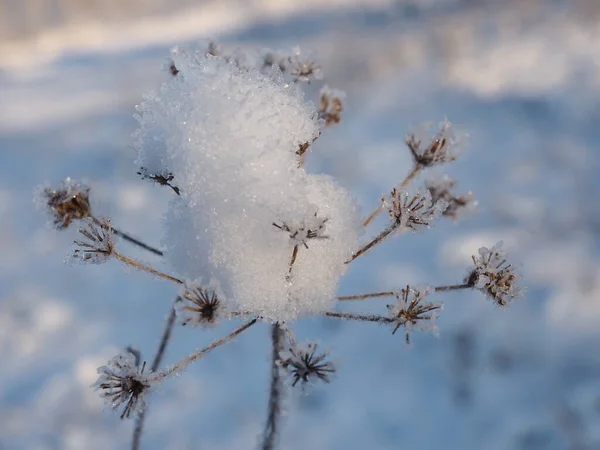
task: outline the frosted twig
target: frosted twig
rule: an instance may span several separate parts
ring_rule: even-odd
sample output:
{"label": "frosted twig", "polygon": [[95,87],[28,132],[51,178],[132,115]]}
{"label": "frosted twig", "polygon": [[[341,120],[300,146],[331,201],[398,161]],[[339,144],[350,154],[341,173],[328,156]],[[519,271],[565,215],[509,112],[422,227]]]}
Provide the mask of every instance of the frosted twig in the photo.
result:
{"label": "frosted twig", "polygon": [[[141,248],[151,252],[159,256],[163,256],[163,252],[135,238],[130,235],[111,226],[112,232],[116,235],[129,242]],[[92,220],[99,226],[103,226],[104,222],[91,215]]]}
{"label": "frosted twig", "polygon": [[[393,291],[388,291],[384,292],[378,292],[345,296],[341,296],[337,297],[337,301],[353,301],[374,298],[388,297],[396,295],[397,293]],[[433,288],[434,291],[439,292],[443,292],[456,290],[469,289],[475,287],[470,284],[460,284],[458,285],[454,285],[438,286]]]}
{"label": "frosted twig", "polygon": [[115,250],[113,250],[112,254],[113,256],[126,264],[136,268],[140,270],[148,272],[161,278],[169,280],[179,284],[183,284],[183,281],[175,277],[159,271],[151,267],[133,259],[124,255],[120,253]]}
{"label": "frosted twig", "polygon": [[151,382],[159,382],[174,374],[183,370],[193,362],[196,360],[201,358],[213,350],[229,342],[256,323],[258,319],[255,318],[235,330],[226,336],[212,343],[206,347],[198,350],[187,357],[168,368],[158,372],[149,375],[148,380]]}
{"label": "frosted twig", "polygon": [[[176,317],[176,313],[174,305],[179,299],[178,296],[169,313],[158,348],[151,365],[151,372],[155,372],[157,371],[164,356],[167,345],[171,336]],[[142,409],[136,421],[132,441],[132,450],[138,450],[140,447],[141,437],[144,425],[147,408]]]}
{"label": "frosted twig", "polygon": [[370,314],[356,314],[352,313],[332,312],[326,312],[323,314],[327,317],[338,318],[350,320],[367,322],[388,323],[394,323],[395,319],[386,316]]}
{"label": "frosted twig", "polygon": [[453,285],[440,286],[434,287],[435,292],[443,292],[456,290],[469,289],[474,287],[472,284],[466,283],[465,284]]}
{"label": "frosted twig", "polygon": [[281,415],[281,402],[284,389],[279,365],[280,354],[283,349],[284,336],[285,334],[280,325],[276,322],[271,328],[272,353],[271,370],[271,379],[267,419],[264,432],[262,450],[274,450],[278,434]]}
{"label": "frosted twig", "polygon": [[381,242],[399,227],[400,223],[396,222],[387,227],[381,232],[372,240],[352,255],[352,257],[344,263],[348,264],[369,250],[373,247]]}

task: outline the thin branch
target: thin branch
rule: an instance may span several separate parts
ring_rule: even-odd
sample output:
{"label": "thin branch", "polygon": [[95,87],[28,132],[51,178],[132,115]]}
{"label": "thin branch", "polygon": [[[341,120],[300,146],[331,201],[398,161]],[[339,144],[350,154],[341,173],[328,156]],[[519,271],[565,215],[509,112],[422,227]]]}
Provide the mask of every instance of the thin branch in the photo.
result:
{"label": "thin branch", "polygon": [[387,227],[378,235],[370,242],[357,251],[353,255],[350,259],[345,262],[345,264],[348,264],[366,252],[373,247],[381,242],[387,237],[394,231],[398,228],[399,224],[400,223],[396,222]]}
{"label": "thin branch", "polygon": [[[351,301],[367,299],[372,298],[377,298],[395,296],[398,292],[390,291],[385,292],[378,292],[362,294],[347,296],[343,296],[337,297],[337,301]],[[443,292],[473,288],[473,284],[459,284],[461,285],[456,285],[438,286],[434,287],[435,292]]]}
{"label": "thin branch", "polygon": [[[176,317],[176,312],[173,304],[169,315],[165,325],[159,345],[151,366],[151,372],[155,372],[157,371],[164,356],[167,345],[171,336]],[[131,450],[139,450],[141,441],[141,437],[144,425],[147,407],[141,411],[136,421],[133,436]],[[179,300],[178,296],[175,302]]]}
{"label": "thin branch", "polygon": [[270,391],[267,420],[264,432],[263,444],[262,446],[263,450],[274,450],[276,441],[278,435],[281,415],[281,402],[284,388],[280,371],[279,358],[280,353],[283,349],[284,336],[284,332],[279,324],[274,324],[271,329],[272,351],[271,378]]}
{"label": "thin branch", "polygon": [[112,252],[112,256],[113,256],[126,264],[136,268],[140,270],[148,272],[161,278],[169,280],[179,284],[183,284],[183,281],[177,278],[167,274],[159,271],[151,267],[133,259],[125,256],[115,250]]}
{"label": "thin branch", "polygon": [[467,283],[468,284],[452,285],[442,286],[438,286],[434,288],[436,292],[443,292],[456,290],[469,289],[475,287],[471,284]]}
{"label": "thin branch", "polygon": [[326,312],[323,314],[327,317],[338,318],[350,320],[361,321],[366,322],[389,323],[394,323],[396,319],[384,316],[368,314],[369,315],[361,314],[348,313],[334,312]]}
{"label": "thin branch", "polygon": [[177,363],[166,369],[152,374],[148,379],[149,383],[161,381],[170,376],[185,369],[189,365],[196,360],[201,358],[213,350],[232,341],[237,336],[256,323],[258,319],[255,318],[235,330],[228,335],[214,342],[207,347],[196,351]]}
{"label": "thin branch", "polygon": [[[133,244],[137,246],[153,253],[159,256],[163,256],[163,252],[135,238],[130,235],[111,226],[111,229],[114,234]],[[97,225],[102,226],[104,225],[104,222],[92,216],[92,219]]]}
{"label": "thin branch", "polygon": [[[414,179],[420,172],[422,169],[421,165],[416,164],[408,175],[404,179],[400,184],[399,188],[403,189],[408,187]],[[368,226],[385,208],[385,204],[383,201],[365,220],[363,224],[364,227]]]}
{"label": "thin branch", "polygon": [[380,292],[363,294],[347,296],[343,296],[337,297],[337,300],[342,301],[348,301],[361,300],[371,298],[388,297],[396,295],[396,292],[391,291],[387,292]]}

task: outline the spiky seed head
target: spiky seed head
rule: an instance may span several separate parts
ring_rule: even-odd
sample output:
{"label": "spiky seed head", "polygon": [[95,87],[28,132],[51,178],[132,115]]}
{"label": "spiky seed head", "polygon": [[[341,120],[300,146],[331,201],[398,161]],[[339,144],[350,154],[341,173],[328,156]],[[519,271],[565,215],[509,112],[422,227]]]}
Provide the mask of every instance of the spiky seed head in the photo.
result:
{"label": "spiky seed head", "polygon": [[106,220],[97,220],[90,218],[84,220],[84,224],[78,231],[84,238],[73,241],[76,247],[73,252],[74,259],[95,264],[99,264],[104,262],[112,256],[115,250],[115,240],[110,221]]}
{"label": "spiky seed head", "polygon": [[75,220],[85,219],[91,215],[91,208],[89,200],[89,194],[90,188],[85,184],[75,181],[70,178],[66,178],[62,182],[60,187],[56,188],[46,186],[37,194],[38,200],[51,214],[53,218],[53,223],[56,228],[60,230],[66,229]]}
{"label": "spiky seed head", "polygon": [[410,344],[410,332],[416,328],[423,330],[427,330],[436,331],[435,322],[442,307],[440,303],[426,302],[423,300],[434,291],[432,287],[426,286],[413,288],[407,285],[406,288],[396,293],[397,303],[387,306],[390,316],[396,326],[391,334],[395,334],[402,326],[405,330],[405,339],[407,344]]}
{"label": "spiky seed head", "polygon": [[292,379],[292,386],[296,386],[300,382],[306,384],[313,381],[320,380],[329,383],[331,375],[337,370],[331,361],[325,361],[329,354],[317,352],[318,347],[317,343],[312,342],[292,345],[286,353],[282,355],[279,363],[288,373]]}

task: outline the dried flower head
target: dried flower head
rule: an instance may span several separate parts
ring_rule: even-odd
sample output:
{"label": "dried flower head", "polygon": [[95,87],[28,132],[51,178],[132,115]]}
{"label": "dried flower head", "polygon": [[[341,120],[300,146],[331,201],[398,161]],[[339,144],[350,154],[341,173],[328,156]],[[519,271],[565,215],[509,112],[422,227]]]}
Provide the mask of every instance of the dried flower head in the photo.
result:
{"label": "dried flower head", "polygon": [[313,79],[322,79],[321,67],[315,61],[311,54],[303,55],[299,48],[295,48],[292,55],[287,58],[286,65],[287,72],[293,77],[295,81],[301,81],[309,83]]}
{"label": "dried flower head", "polygon": [[125,351],[112,358],[106,365],[96,369],[99,376],[93,386],[96,390],[100,391],[100,395],[104,398],[107,405],[114,409],[117,409],[124,405],[123,411],[120,417],[121,419],[130,417],[132,413],[138,414],[145,408],[145,394],[151,384],[143,373],[145,367],[145,363],[141,369],[138,367],[136,355],[128,351]]}
{"label": "dried flower head", "polygon": [[438,313],[442,308],[441,304],[429,302],[423,302],[424,298],[434,291],[429,286],[413,288],[408,286],[396,295],[397,300],[396,304],[386,306],[395,324],[392,334],[395,334],[400,327],[405,327],[405,339],[407,344],[410,344],[410,333],[414,328],[418,328],[422,330],[435,330],[435,321],[438,317]]}
{"label": "dried flower head", "polygon": [[430,125],[424,125],[422,130],[406,134],[405,141],[412,155],[416,165],[422,167],[429,167],[453,161],[457,159],[461,144],[464,138],[455,136],[451,122],[447,121],[440,122],[438,130],[432,137],[428,136],[428,131],[433,127]]}
{"label": "dried flower head", "polygon": [[192,282],[186,282],[180,293],[180,298],[175,304],[176,315],[180,324],[184,326],[190,324],[193,326],[200,325],[214,325],[223,314],[224,310],[224,295],[215,279],[207,286],[202,286],[200,279]]}
{"label": "dried flower head", "polygon": [[86,224],[79,229],[80,234],[86,239],[73,241],[78,247],[74,249],[73,256],[74,258],[82,261],[97,264],[103,263],[111,257],[115,249],[114,233],[108,220],[96,221],[92,219],[86,219]]}
{"label": "dried flower head", "polygon": [[325,121],[326,126],[340,123],[343,109],[342,101],[345,96],[344,92],[324,86],[320,92],[320,102],[319,117]]}
{"label": "dried flower head", "polygon": [[306,219],[300,223],[295,225],[281,222],[281,224],[273,223],[274,227],[289,234],[290,244],[295,247],[302,245],[307,249],[309,248],[307,242],[312,239],[328,239],[328,236],[324,234],[326,224],[329,218],[318,218],[315,212],[315,215]]}
{"label": "dried flower head", "polygon": [[452,191],[456,185],[456,181],[446,176],[442,178],[427,181],[426,186],[430,193],[434,203],[440,200],[445,200],[448,205],[442,215],[457,220],[462,213],[473,211],[477,206],[478,202],[474,200],[472,192],[469,192],[463,195],[455,195]]}
{"label": "dried flower head", "polygon": [[447,202],[443,199],[433,202],[429,190],[417,191],[414,195],[405,190],[393,189],[389,199],[384,199],[387,203],[390,217],[398,226],[409,228],[416,231],[423,227],[430,227],[433,221],[443,213],[448,206]]}
{"label": "dried flower head", "polygon": [[502,247],[503,243],[500,242],[490,249],[483,247],[478,250],[479,256],[472,255],[472,258],[475,266],[465,278],[465,283],[470,285],[484,293],[494,301],[498,306],[505,306],[513,300],[521,296],[522,292],[517,282],[518,276],[513,265],[508,263],[506,253]]}
{"label": "dried flower head", "polygon": [[53,216],[53,222],[57,229],[61,230],[66,228],[75,220],[85,219],[91,215],[91,209],[89,201],[89,192],[90,188],[85,184],[76,182],[70,178],[66,178],[61,184],[60,188],[56,189],[46,186],[38,196],[41,201]]}
{"label": "dried flower head", "polygon": [[315,343],[303,343],[305,344],[292,345],[287,353],[281,356],[280,364],[288,373],[293,378],[292,386],[295,386],[301,380],[304,384],[317,379],[329,383],[330,377],[336,370],[334,365],[330,362],[325,360],[329,354],[325,353],[318,354],[317,349],[318,345]]}

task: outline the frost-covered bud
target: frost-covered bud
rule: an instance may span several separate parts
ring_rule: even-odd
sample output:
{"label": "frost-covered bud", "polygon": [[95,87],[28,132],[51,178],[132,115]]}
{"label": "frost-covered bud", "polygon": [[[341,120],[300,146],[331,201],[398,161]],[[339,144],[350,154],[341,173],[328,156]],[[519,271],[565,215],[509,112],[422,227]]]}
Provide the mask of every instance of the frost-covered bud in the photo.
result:
{"label": "frost-covered bud", "polygon": [[477,206],[478,202],[474,200],[472,192],[469,192],[463,195],[455,195],[452,191],[456,185],[456,181],[446,176],[442,178],[434,179],[427,181],[426,186],[430,193],[431,194],[432,202],[437,202],[439,200],[445,200],[448,205],[442,215],[456,220],[464,213],[473,211]]}
{"label": "frost-covered bud", "polygon": [[217,282],[213,279],[208,286],[203,286],[200,280],[185,283],[180,293],[180,298],[175,304],[175,310],[179,323],[184,326],[190,324],[193,326],[208,326],[216,324],[218,320],[225,312],[225,298]]}
{"label": "frost-covered bud", "polygon": [[73,252],[73,258],[78,260],[95,264],[99,264],[104,262],[112,256],[115,249],[115,243],[114,234],[112,230],[110,222],[106,220],[96,222],[92,219],[86,219],[85,225],[80,228],[79,233],[85,238],[83,239],[74,241],[76,247]]}
{"label": "frost-covered bud", "polygon": [[121,353],[114,357],[104,366],[97,369],[99,376],[96,382],[91,386],[101,393],[99,394],[104,398],[107,405],[113,409],[118,409],[124,406],[120,419],[129,418],[132,414],[138,414],[145,408],[145,394],[150,387],[150,383],[144,373],[145,363],[140,370],[136,355],[128,351]]}
{"label": "frost-covered bud", "polygon": [[343,109],[343,104],[342,102],[345,97],[345,93],[340,90],[330,88],[326,85],[320,90],[320,102],[319,117],[325,121],[325,125],[328,126],[340,123]]}
{"label": "frost-covered bud", "polygon": [[432,287],[427,286],[412,288],[408,286],[396,295],[397,301],[395,304],[387,306],[391,318],[396,326],[391,334],[395,334],[399,328],[404,327],[406,343],[410,345],[410,332],[414,329],[427,330],[435,332],[436,330],[435,322],[442,308],[441,304],[423,301],[425,297],[435,291]]}
{"label": "frost-covered bud", "polygon": [[391,219],[401,227],[405,227],[417,232],[421,227],[430,227],[435,219],[439,217],[449,205],[443,198],[433,203],[429,190],[417,191],[414,195],[404,190],[393,189],[390,196],[387,200],[389,214]]}
{"label": "frost-covered bud", "polygon": [[498,306],[506,306],[513,300],[523,295],[522,289],[518,285],[518,276],[513,265],[508,263],[506,253],[502,247],[504,243],[500,242],[490,249],[483,247],[478,250],[479,256],[472,256],[475,267],[471,270],[465,278],[465,283],[481,291],[494,301]]}
{"label": "frost-covered bud", "polygon": [[66,178],[57,189],[47,186],[37,189],[35,195],[35,200],[39,207],[46,209],[50,212],[53,217],[53,225],[60,230],[65,229],[75,220],[85,219],[91,215],[91,209],[89,201],[89,186],[82,183],[76,182],[70,178]]}
{"label": "frost-covered bud", "polygon": [[423,125],[419,130],[406,134],[405,141],[412,155],[416,165],[422,167],[429,167],[450,162],[456,160],[465,137],[455,135],[451,123],[447,120],[440,123],[437,131],[431,138],[430,133],[432,126],[431,124]]}
{"label": "frost-covered bud", "polygon": [[287,72],[293,77],[295,81],[300,81],[309,83],[313,79],[320,80],[322,76],[321,66],[317,64],[314,57],[310,54],[304,54],[298,47],[294,49],[293,54],[288,57],[285,64]]}
{"label": "frost-covered bud", "polygon": [[330,383],[330,377],[336,370],[335,366],[330,362],[326,360],[328,353],[317,353],[317,343],[303,343],[291,346],[288,351],[280,355],[280,364],[292,378],[292,386],[295,386],[300,380],[304,384],[308,383],[312,381],[321,380],[327,383]]}

